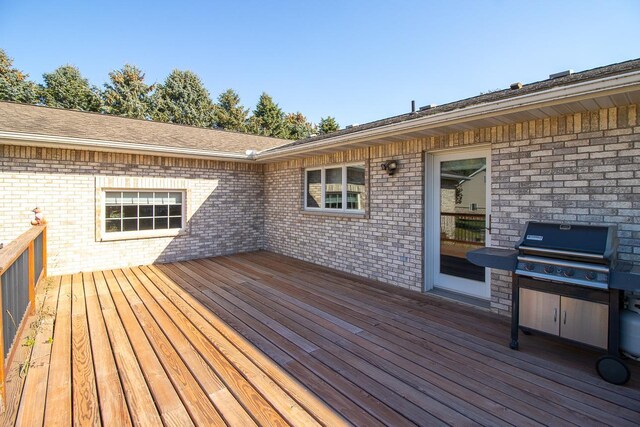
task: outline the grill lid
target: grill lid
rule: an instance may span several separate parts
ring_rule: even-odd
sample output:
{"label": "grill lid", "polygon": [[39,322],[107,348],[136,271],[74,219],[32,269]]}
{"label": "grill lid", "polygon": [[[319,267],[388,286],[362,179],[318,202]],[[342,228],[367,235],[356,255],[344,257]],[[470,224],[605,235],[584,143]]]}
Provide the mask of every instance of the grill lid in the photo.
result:
{"label": "grill lid", "polygon": [[575,224],[538,222],[528,221],[520,240],[516,245],[516,249],[524,250],[529,249],[538,249],[596,255],[605,259],[611,259],[615,254],[617,243],[617,234],[615,226],[599,226]]}

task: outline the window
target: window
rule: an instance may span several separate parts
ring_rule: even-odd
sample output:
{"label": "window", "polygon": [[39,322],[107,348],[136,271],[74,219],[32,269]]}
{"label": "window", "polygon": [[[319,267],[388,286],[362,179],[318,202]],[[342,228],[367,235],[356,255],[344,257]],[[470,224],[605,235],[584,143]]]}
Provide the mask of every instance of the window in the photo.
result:
{"label": "window", "polygon": [[305,170],[305,209],[331,212],[364,212],[366,195],[365,186],[365,166],[360,164],[311,169]]}
{"label": "window", "polygon": [[183,205],[184,193],[175,191],[105,191],[105,207],[104,230],[106,234],[115,233],[141,232],[152,235],[161,234],[165,231],[174,229],[178,230],[184,227],[184,216]]}

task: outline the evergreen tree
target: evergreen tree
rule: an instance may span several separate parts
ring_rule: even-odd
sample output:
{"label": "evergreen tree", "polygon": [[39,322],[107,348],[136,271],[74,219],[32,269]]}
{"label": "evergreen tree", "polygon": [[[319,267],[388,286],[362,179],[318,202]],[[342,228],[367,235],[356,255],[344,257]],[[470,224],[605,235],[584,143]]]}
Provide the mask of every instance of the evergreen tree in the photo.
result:
{"label": "evergreen tree", "polygon": [[152,118],[159,121],[204,127],[209,127],[213,125],[213,104],[210,98],[209,93],[198,76],[190,71],[173,70],[164,83],[158,85],[152,97]]}
{"label": "evergreen tree", "polygon": [[249,120],[249,131],[254,134],[282,138],[287,137],[287,129],[284,122],[284,114],[280,108],[269,95],[263,92],[257,104],[252,116]]}
{"label": "evergreen tree", "polygon": [[239,95],[232,89],[228,89],[228,90],[220,94],[214,109],[214,122],[217,128],[233,131],[246,132],[249,109],[245,109],[241,104]]}
{"label": "evergreen tree", "polygon": [[326,134],[337,131],[340,127],[335,118],[329,116],[325,118],[321,118],[321,120],[318,126],[319,133],[322,134]]}
{"label": "evergreen tree", "polygon": [[312,123],[308,122],[305,116],[299,112],[295,113],[291,113],[286,115],[284,119],[286,126],[287,130],[286,137],[288,139],[296,140],[303,139],[308,137],[315,132],[315,127]]}
{"label": "evergreen tree", "polygon": [[104,104],[103,109],[105,113],[135,118],[144,119],[150,117],[150,94],[153,90],[153,85],[149,86],[144,81],[145,74],[137,67],[127,64],[120,70],[115,70],[109,73],[110,83],[104,84],[103,99]]}
{"label": "evergreen tree", "polygon": [[43,74],[44,84],[41,89],[41,97],[44,104],[54,107],[98,112],[101,107],[101,99],[99,89],[90,85],[87,79],[83,78],[78,68],[71,65],[66,65],[58,68],[51,73],[47,73]]}
{"label": "evergreen tree", "polygon": [[24,103],[38,103],[38,89],[36,84],[28,80],[28,75],[13,67],[13,59],[7,56],[6,52],[0,48],[0,100],[7,101],[12,101]]}

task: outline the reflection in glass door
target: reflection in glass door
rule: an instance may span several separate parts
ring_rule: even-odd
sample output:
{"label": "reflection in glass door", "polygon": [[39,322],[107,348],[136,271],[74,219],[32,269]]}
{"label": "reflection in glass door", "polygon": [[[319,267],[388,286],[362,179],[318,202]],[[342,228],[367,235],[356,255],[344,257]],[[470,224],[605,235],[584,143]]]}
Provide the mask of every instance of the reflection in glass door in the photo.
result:
{"label": "reflection in glass door", "polygon": [[483,267],[476,266],[467,261],[465,256],[468,251],[485,245],[486,201],[486,158],[444,161],[440,163],[440,273],[482,282],[485,280],[485,272]]}
{"label": "reflection in glass door", "polygon": [[429,208],[428,234],[430,246],[428,265],[430,276],[427,285],[428,289],[435,287],[483,298],[491,296],[486,269],[472,264],[466,259],[466,252],[485,246],[487,242],[487,221],[490,209],[488,191],[490,173],[487,153],[483,151],[464,152],[441,154],[433,157],[431,176],[428,191],[431,195]]}

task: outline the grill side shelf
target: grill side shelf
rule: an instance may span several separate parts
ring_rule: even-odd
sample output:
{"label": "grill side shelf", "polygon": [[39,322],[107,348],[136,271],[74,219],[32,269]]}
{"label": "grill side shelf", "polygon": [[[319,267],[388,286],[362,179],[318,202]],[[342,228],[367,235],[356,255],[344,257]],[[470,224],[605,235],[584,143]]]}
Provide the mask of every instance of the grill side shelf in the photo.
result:
{"label": "grill side shelf", "polygon": [[516,267],[519,251],[513,249],[509,249],[486,247],[467,252],[466,256],[467,260],[476,265],[483,267],[509,271],[514,271]]}
{"label": "grill side shelf", "polygon": [[640,291],[640,266],[627,263],[618,263],[616,269],[612,271],[611,275],[610,284],[609,283],[610,288],[628,291],[633,291],[637,292]]}

